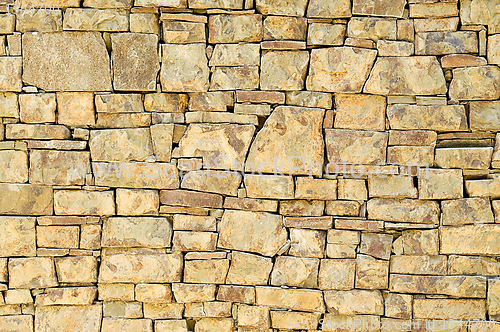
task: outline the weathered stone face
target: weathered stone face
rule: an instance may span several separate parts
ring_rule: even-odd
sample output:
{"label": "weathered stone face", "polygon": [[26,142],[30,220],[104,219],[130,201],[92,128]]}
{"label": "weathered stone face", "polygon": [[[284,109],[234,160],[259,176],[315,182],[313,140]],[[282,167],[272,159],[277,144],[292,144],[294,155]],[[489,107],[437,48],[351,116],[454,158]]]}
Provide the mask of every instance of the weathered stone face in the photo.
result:
{"label": "weathered stone face", "polygon": [[351,17],[351,4],[349,0],[332,1],[318,0],[311,0],[308,5],[307,14],[308,17],[329,18],[336,18]]}
{"label": "weathered stone face", "polygon": [[338,48],[314,49],[311,53],[310,66],[307,81],[307,89],[316,91],[354,93],[361,91],[375,60],[376,55],[376,51],[349,47],[340,47]]}
{"label": "weathered stone face", "polygon": [[383,0],[353,0],[353,14],[356,15],[382,16],[399,17],[403,17],[403,13],[405,5],[405,1],[401,0],[394,1],[389,3]]}
{"label": "weathered stone face", "polygon": [[426,56],[428,57],[386,57],[378,59],[374,66],[369,78],[364,88],[364,92],[373,94],[392,95],[424,95],[443,94],[447,92],[444,76],[438,62],[435,57]]}
{"label": "weathered stone face", "polygon": [[53,192],[50,186],[23,184],[14,184],[2,183],[0,186],[0,192],[3,192],[0,196],[0,213],[8,215],[43,215],[52,214],[53,210]]}
{"label": "weathered stone face", "polygon": [[250,42],[259,42],[263,39],[262,24],[262,16],[257,14],[253,15],[211,15],[208,24],[209,32],[208,39],[209,43],[227,43]]}
{"label": "weathered stone face", "polygon": [[381,132],[360,131],[341,129],[327,129],[325,140],[327,149],[328,159],[329,163],[340,164],[344,163],[351,164],[357,163],[366,165],[373,164],[385,164],[387,141],[388,137],[387,133]]}
{"label": "weathered stone face", "polygon": [[142,127],[135,129],[122,129],[102,130],[92,131],[90,135],[90,140],[89,142],[92,160],[97,161],[143,161],[153,154],[150,130]]}
{"label": "weathered stone face", "polygon": [[130,217],[126,218],[109,218],[104,224],[101,243],[103,247],[144,247],[155,248],[170,247],[170,242],[172,234],[172,227],[166,218]]}
{"label": "weathered stone face", "polygon": [[401,200],[391,199],[380,199],[376,198],[368,201],[367,207],[369,218],[374,220],[378,219],[388,221],[419,223],[433,223],[438,224],[439,212],[440,211],[439,206],[436,202],[419,200],[405,199]]}
{"label": "weathered stone face", "polygon": [[498,83],[500,76],[500,69],[496,66],[484,66],[480,67],[458,68],[453,70],[453,79],[450,85],[449,90],[450,98],[457,100],[489,100],[498,99],[500,96],[500,84]]}
{"label": "weathered stone face", "polygon": [[66,332],[74,331],[78,328],[83,332],[99,332],[102,315],[102,305],[71,306],[49,306],[37,307],[35,318],[35,330],[46,332],[57,332],[55,331]]}
{"label": "weathered stone face", "polygon": [[39,257],[35,257],[31,258],[18,258],[10,259],[8,267],[10,277],[9,284],[9,288],[29,288],[27,289],[54,287],[59,285],[56,278],[54,264],[51,258]]}
{"label": "weathered stone face", "polygon": [[0,257],[19,256],[36,256],[35,223],[35,218],[29,217],[4,217],[0,217],[0,229],[2,230],[0,233],[1,238],[0,245]]}
{"label": "weathered stone face", "polygon": [[396,21],[378,18],[362,17],[359,18],[352,18],[349,22],[347,29],[347,36],[355,38],[370,39],[376,42],[380,39],[396,39]]}
{"label": "weathered stone face", "polygon": [[305,51],[268,51],[263,53],[261,60],[261,75],[260,86],[262,90],[302,90],[304,86],[304,82],[306,75],[309,57],[309,53]]}
{"label": "weathered stone face", "polygon": [[[320,174],[323,162],[323,142],[321,130],[324,111],[316,109],[299,108],[291,107],[278,107],[268,119],[251,146],[246,161],[246,171],[273,173],[275,170],[284,174]],[[275,166],[274,163],[282,167]]]}
{"label": "weathered stone face", "polygon": [[48,91],[107,91],[111,90],[110,60],[104,42],[100,34],[92,32],[59,32],[57,33],[27,33],[23,35],[22,41],[25,59],[23,63],[23,81],[27,83]]}
{"label": "weathered stone face", "polygon": [[[282,217],[280,216],[262,212],[253,212],[230,210],[224,212],[220,227],[221,227],[218,243],[218,247],[259,253],[266,256],[272,256],[286,243],[287,234],[283,224]],[[242,228],[246,228],[246,232],[241,232]]]}
{"label": "weathered stone face", "polygon": [[334,126],[336,128],[368,130],[381,131],[385,130],[385,117],[386,99],[380,96],[349,94],[335,94],[335,101],[337,109]]}
{"label": "weathered stone face", "polygon": [[461,31],[459,32],[433,32],[417,33],[415,40],[415,53],[418,55],[441,55],[446,54],[469,53],[476,53],[478,50],[478,44],[477,35],[475,32],[467,31]]}

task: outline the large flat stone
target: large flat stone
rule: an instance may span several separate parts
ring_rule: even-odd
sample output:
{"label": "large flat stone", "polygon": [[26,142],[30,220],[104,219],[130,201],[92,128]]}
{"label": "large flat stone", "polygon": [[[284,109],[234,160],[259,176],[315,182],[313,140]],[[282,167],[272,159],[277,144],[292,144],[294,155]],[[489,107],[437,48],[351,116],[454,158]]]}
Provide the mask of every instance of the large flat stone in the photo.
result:
{"label": "large flat stone", "polygon": [[166,218],[156,217],[130,217],[126,218],[108,218],[103,224],[102,237],[101,243],[103,247],[137,247],[160,248],[170,247],[172,234],[172,226]]}
{"label": "large flat stone", "polygon": [[328,160],[330,163],[339,164],[345,163],[350,164],[355,164],[357,163],[366,165],[371,164],[385,164],[386,158],[386,153],[388,134],[384,132],[362,131],[343,129],[325,129],[326,136],[325,139],[327,148]]}
{"label": "large flat stone", "polygon": [[497,18],[497,17],[500,12],[499,6],[500,2],[499,0],[460,0],[460,17],[463,24],[476,24],[487,25],[489,34],[493,34],[500,33],[500,23]]}
{"label": "large flat stone", "polygon": [[464,68],[457,68],[453,70],[453,79],[449,87],[449,95],[451,99],[458,100],[492,100],[500,98],[500,67],[492,65],[491,66],[470,67]]}
{"label": "large flat stone", "polygon": [[418,130],[423,129],[439,131],[467,131],[468,129],[466,112],[464,106],[460,105],[427,106],[423,106],[403,104],[390,105],[387,109],[387,117],[389,121],[391,129],[411,130],[413,129]]}
{"label": "large flat stone", "polygon": [[2,216],[0,219],[0,257],[25,256],[36,256],[35,224],[35,217],[12,217]]}
{"label": "large flat stone", "polygon": [[319,312],[321,313],[325,311],[325,306],[323,300],[323,295],[321,291],[315,290],[285,289],[274,287],[256,287],[256,304],[266,306],[273,308],[314,312]]}
{"label": "large flat stone", "polygon": [[373,94],[392,95],[426,95],[445,94],[447,91],[443,72],[436,58],[432,56],[423,56],[419,57],[380,57],[375,64],[368,80],[364,88],[364,92]]}
{"label": "large flat stone", "polygon": [[52,188],[48,186],[27,184],[14,184],[0,183],[0,191],[3,195],[0,195],[0,214],[15,215],[51,215],[53,210],[53,193]]}
{"label": "large flat stone", "polygon": [[99,282],[104,283],[168,283],[181,281],[182,267],[183,265],[181,253],[173,253],[171,254],[123,254],[107,255],[102,258],[102,262],[100,267]]}
{"label": "large flat stone", "polygon": [[[500,226],[496,225],[477,225],[468,225],[456,227],[440,227],[440,236],[441,244],[440,253],[445,254],[451,254],[495,256],[500,254],[500,243],[497,241],[500,233]],[[467,241],[462,240],[467,238]]]}
{"label": "large flat stone", "polygon": [[478,42],[477,33],[472,31],[459,31],[457,32],[433,32],[417,33],[415,37],[415,53],[418,55],[442,55],[449,54],[472,53],[478,53]]}
{"label": "large flat stone", "polygon": [[432,295],[446,295],[454,297],[483,298],[486,296],[486,277],[466,276],[426,276],[400,275],[392,274],[390,278],[390,289],[392,292],[403,293],[412,293]]}
{"label": "large flat stone", "polygon": [[464,299],[415,299],[413,305],[413,318],[421,319],[442,320],[444,319],[449,320],[484,320],[486,316],[486,304],[484,300]]}
{"label": "large flat stone", "polygon": [[232,210],[226,210],[223,215],[220,226],[220,230],[218,242],[218,247],[222,248],[246,251],[258,253],[267,256],[274,256],[285,243],[287,238],[287,233],[283,223],[283,219],[281,216],[263,212],[256,212]]}
{"label": "large flat stone", "polygon": [[312,109],[295,107],[281,106],[275,109],[266,121],[263,128],[259,131],[250,148],[246,162],[246,172],[253,171],[267,173],[281,172],[285,174],[320,174],[323,163],[323,151],[322,122],[324,115],[324,111],[320,109]]}
{"label": "large flat stone", "polygon": [[432,201],[417,200],[409,199],[394,199],[376,198],[368,201],[367,206],[368,215],[370,219],[396,222],[419,223],[424,223],[439,224],[439,203]]}
{"label": "large flat stone", "polygon": [[99,33],[93,32],[59,32],[55,33],[29,33],[23,34],[22,42],[23,54],[23,83],[33,85],[47,91],[111,91],[111,77],[109,56],[104,41]]}
{"label": "large flat stone", "polygon": [[313,49],[311,53],[309,72],[307,79],[307,89],[315,91],[357,93],[361,92],[367,78],[375,60],[377,52],[372,50],[350,47],[334,47],[336,48]]}
{"label": "large flat stone", "polygon": [[101,327],[102,309],[102,304],[95,304],[97,305],[59,306],[41,306],[36,308],[35,317],[35,331],[40,332],[99,332]]}

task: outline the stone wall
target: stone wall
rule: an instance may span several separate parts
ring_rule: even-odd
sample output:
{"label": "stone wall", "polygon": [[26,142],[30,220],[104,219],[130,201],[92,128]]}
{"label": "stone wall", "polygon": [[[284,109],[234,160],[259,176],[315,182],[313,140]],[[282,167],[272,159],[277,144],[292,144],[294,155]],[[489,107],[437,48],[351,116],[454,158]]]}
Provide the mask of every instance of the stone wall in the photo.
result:
{"label": "stone wall", "polygon": [[262,0],[74,0],[25,0],[0,6],[0,314],[0,332],[119,332],[448,331],[459,332],[500,331],[500,325],[485,322],[500,320],[500,80],[500,0]]}

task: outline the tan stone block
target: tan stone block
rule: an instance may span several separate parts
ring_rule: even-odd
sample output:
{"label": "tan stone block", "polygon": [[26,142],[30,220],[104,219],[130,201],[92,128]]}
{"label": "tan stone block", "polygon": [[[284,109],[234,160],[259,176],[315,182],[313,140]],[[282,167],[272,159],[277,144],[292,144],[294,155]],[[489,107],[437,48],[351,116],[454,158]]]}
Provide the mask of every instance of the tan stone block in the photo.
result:
{"label": "tan stone block", "polygon": [[342,0],[333,2],[322,0],[312,0],[309,4],[307,11],[307,17],[324,18],[346,18],[351,16],[351,5],[350,1],[346,0]]}
{"label": "tan stone block", "polygon": [[413,166],[432,167],[434,164],[434,147],[426,146],[390,146],[387,150],[387,163],[390,164],[406,166],[410,167]]}
{"label": "tan stone block", "polygon": [[248,197],[282,199],[289,199],[294,197],[293,182],[292,177],[285,176],[257,175],[246,174],[244,179],[244,183],[246,188]]}
{"label": "tan stone block", "polygon": [[273,16],[268,16],[264,19],[263,26],[263,36],[264,40],[306,40],[307,24],[307,19],[303,17],[274,16]]}
{"label": "tan stone block", "polygon": [[198,171],[192,171],[185,174],[181,184],[181,188],[185,189],[222,194],[226,195],[237,196],[237,191],[242,180],[241,174],[234,172],[229,172],[210,170],[200,170]]}
{"label": "tan stone block", "polygon": [[186,45],[168,44],[162,45],[162,66],[160,74],[160,78],[163,91],[180,92],[190,92],[207,91],[208,87],[208,78],[209,74],[207,60],[205,52],[205,44],[190,44]]}
{"label": "tan stone block", "polygon": [[5,304],[9,305],[14,304],[22,304],[33,303],[33,299],[31,295],[31,293],[29,289],[13,289],[5,291],[5,297],[4,295]]}
{"label": "tan stone block", "polygon": [[189,284],[173,283],[172,288],[176,302],[183,303],[193,303],[198,302],[211,301],[215,300],[215,294],[217,286],[214,284]]}
{"label": "tan stone block", "polygon": [[102,304],[95,304],[97,305],[59,306],[45,306],[36,308],[35,317],[35,330],[42,332],[71,332],[79,329],[83,332],[99,332],[101,323],[102,313]]}
{"label": "tan stone block", "polygon": [[195,207],[201,207],[222,208],[222,203],[223,199],[221,195],[216,194],[204,193],[200,193],[192,191],[184,190],[162,190],[160,193],[160,200],[162,204],[171,205],[175,205]]}
{"label": "tan stone block", "polygon": [[286,289],[274,287],[266,287],[256,286],[256,304],[266,306],[273,308],[311,312],[325,312],[325,307],[322,292],[317,290]]}
{"label": "tan stone block", "polygon": [[155,34],[159,35],[160,31],[160,26],[158,20],[158,15],[154,13],[131,13],[129,18],[130,22],[130,31],[137,33],[148,33]]}
{"label": "tan stone block", "polygon": [[32,150],[30,156],[30,182],[35,184],[56,185],[84,185],[90,156],[89,152],[77,151],[65,151],[43,150]]}
{"label": "tan stone block", "polygon": [[242,102],[261,103],[263,102],[271,104],[281,104],[285,103],[285,95],[283,92],[269,91],[236,91],[236,97],[238,102]]}
{"label": "tan stone block", "polygon": [[425,57],[380,57],[375,64],[368,80],[364,88],[364,92],[368,93],[385,95],[389,94],[394,95],[429,95],[446,93],[445,79],[439,64],[435,57],[429,56]]}
{"label": "tan stone block", "polygon": [[117,214],[122,215],[157,215],[159,207],[159,196],[158,191],[154,190],[134,189],[116,189],[116,196]]}
{"label": "tan stone block", "polygon": [[127,31],[129,28],[129,17],[128,12],[122,9],[105,9],[83,8],[70,8],[65,11],[63,23],[64,30],[79,30],[102,31]]}
{"label": "tan stone block", "polygon": [[362,289],[385,289],[388,287],[389,267],[389,262],[384,260],[379,260],[367,255],[362,255],[358,254],[356,260],[356,274],[355,287]]}
{"label": "tan stone block", "polygon": [[195,332],[232,332],[234,329],[234,321],[230,318],[203,318],[197,322],[195,326]]}
{"label": "tan stone block", "polygon": [[323,259],[320,266],[318,279],[319,283],[319,288],[323,290],[328,290],[332,289],[337,290],[346,290],[353,289],[354,286],[356,263],[354,259]]}
{"label": "tan stone block", "polygon": [[385,130],[385,117],[386,99],[380,96],[345,94],[335,94],[336,112],[334,128],[355,129],[381,131]]}
{"label": "tan stone block", "polygon": [[96,191],[74,190],[59,190],[54,192],[54,209],[56,214],[63,215],[114,215],[115,213],[114,195],[112,191],[104,191],[100,192]]}
{"label": "tan stone block", "polygon": [[423,129],[441,131],[467,131],[467,119],[464,107],[460,105],[438,106],[419,106],[411,105],[397,104],[388,107],[387,111],[387,115],[392,129],[401,129],[405,130],[412,129]]}
{"label": "tan stone block", "polygon": [[496,131],[500,130],[500,122],[499,103],[496,101],[478,101],[474,102],[470,102],[470,124],[471,130],[490,131]]}
{"label": "tan stone block", "polygon": [[216,231],[216,218],[212,216],[195,216],[187,215],[177,214],[173,216],[173,230],[183,230],[204,231]]}
{"label": "tan stone block", "polygon": [[156,284],[137,284],[135,287],[135,299],[140,302],[163,303],[167,303],[172,302],[172,291],[170,285]]}
{"label": "tan stone block", "polygon": [[10,316],[0,316],[0,331],[5,332],[20,332],[33,331],[33,318],[29,315],[14,315]]}
{"label": "tan stone block", "polygon": [[[34,85],[47,91],[111,91],[111,80],[109,56],[103,39],[100,34],[93,32],[61,32],[56,34],[50,33],[28,33],[24,35],[22,45],[24,58],[23,65],[23,81],[28,85]],[[79,53],[78,59],[69,55]],[[85,52],[81,51],[85,45]]]}
{"label": "tan stone block", "polygon": [[380,39],[387,39],[392,40],[396,39],[396,21],[387,19],[366,17],[357,17],[349,20],[347,28],[347,36],[354,38],[370,39],[376,42]]}
{"label": "tan stone block", "polygon": [[[352,328],[351,330],[355,332],[359,332],[366,331],[365,327],[376,327],[381,326],[381,320],[380,316],[372,315],[346,315],[330,314],[326,313],[324,317],[325,320],[323,326],[323,331],[337,331],[341,328],[347,327],[348,328]],[[355,322],[362,322],[358,325],[355,325]]]}
{"label": "tan stone block", "polygon": [[[343,129],[325,129],[326,135],[325,139],[327,148],[328,162],[338,164],[344,163],[351,164],[370,164],[385,163],[386,155],[386,150],[388,134],[384,132],[362,131]],[[362,140],[363,145],[359,144]]]}
{"label": "tan stone block", "polygon": [[429,276],[391,275],[390,280],[390,290],[395,292],[402,293],[439,294],[455,297],[482,298],[486,296],[486,277],[464,276]]}
{"label": "tan stone block", "polygon": [[254,304],[255,302],[255,288],[253,287],[246,286],[224,285],[220,285],[217,294],[217,301],[226,301],[239,303]]}
{"label": "tan stone block", "polygon": [[354,290],[343,291],[329,290],[331,291],[325,291],[325,300],[328,312],[331,313],[341,315],[352,315],[363,314],[382,315],[384,310],[383,298],[380,291]]}
{"label": "tan stone block", "polygon": [[57,99],[58,123],[70,126],[90,126],[95,124],[93,94],[86,92],[56,92]]}
{"label": "tan stone block", "polygon": [[489,168],[493,151],[493,147],[475,148],[465,148],[450,148],[436,149],[436,154],[435,158],[436,166],[442,168],[453,168],[476,169],[485,169]]}
{"label": "tan stone block", "polygon": [[20,92],[22,88],[21,74],[22,70],[22,57],[0,57],[0,74],[4,78],[0,83],[0,91],[11,91]]}
{"label": "tan stone block", "polygon": [[143,161],[153,154],[153,148],[149,128],[139,128],[135,129],[112,129],[91,131],[89,144],[92,158],[93,161]]}
{"label": "tan stone block", "polygon": [[363,87],[375,60],[376,54],[376,50],[371,50],[347,47],[337,48],[314,49],[311,54],[309,72],[307,79],[307,89],[311,90],[329,92],[360,93]]}
{"label": "tan stone block", "polygon": [[58,286],[58,284],[55,272],[53,260],[51,258],[39,257],[35,257],[31,258],[13,258],[9,259],[8,267],[9,275],[9,288],[26,288],[30,289],[35,288],[45,288]]}
{"label": "tan stone block", "polygon": [[62,11],[57,9],[49,10],[37,9],[39,10],[29,11],[31,10],[20,11],[16,13],[16,31],[25,33],[26,32],[32,32],[37,31],[41,32],[58,31],[62,31]]}
{"label": "tan stone block", "polygon": [[478,41],[476,32],[470,31],[459,31],[457,32],[427,32],[417,33],[415,37],[415,53],[418,55],[439,55],[463,53],[478,53]]}
{"label": "tan stone block", "polygon": [[443,18],[421,19],[414,19],[415,32],[419,33],[422,32],[426,32],[449,31],[457,31],[458,27],[459,19],[458,17],[452,17],[448,18]]}
{"label": "tan stone block", "polygon": [[[179,142],[179,147],[173,150],[173,157],[202,157],[204,163],[212,169],[219,169],[224,168],[232,170],[241,170],[254,133],[255,127],[251,125],[225,124],[190,124],[185,134]],[[238,139],[229,139],[229,137]]]}
{"label": "tan stone block", "polygon": [[442,225],[454,225],[480,223],[494,223],[494,215],[488,200],[481,198],[465,198],[456,200],[442,201],[441,205],[442,213]]}
{"label": "tan stone block", "polygon": [[462,171],[455,169],[446,170],[440,169],[426,169],[424,170],[420,170],[419,183],[419,199],[450,199],[463,197],[463,186]]}
{"label": "tan stone block", "polygon": [[239,305],[237,313],[237,326],[259,329],[269,328],[270,326],[269,308],[265,307],[253,306],[243,305]]}
{"label": "tan stone block", "polygon": [[227,43],[250,42],[257,42],[261,41],[263,37],[262,26],[262,16],[257,14],[248,14],[246,15],[210,15],[208,25],[208,32],[209,30],[208,39],[209,43]]}
{"label": "tan stone block", "polygon": [[359,248],[359,252],[365,254],[370,255],[374,257],[383,259],[388,260],[391,255],[392,247],[393,235],[389,234],[365,233],[361,233],[361,243]]}
{"label": "tan stone block", "polygon": [[326,237],[325,232],[316,230],[302,229],[290,229],[290,237],[291,243],[289,253],[289,255],[293,256],[304,257],[312,257],[323,258],[325,249]]}
{"label": "tan stone block", "polygon": [[377,44],[377,48],[380,56],[412,56],[414,53],[414,46],[412,43],[403,41],[398,41],[378,40]]}
{"label": "tan stone block", "polygon": [[[226,283],[230,284],[245,285],[266,285],[269,279],[269,276],[273,267],[273,261],[269,258],[243,252],[233,251],[231,255],[231,264],[227,276]],[[244,296],[245,300],[248,296]]]}
{"label": "tan stone block", "polygon": [[133,217],[125,218],[117,217],[115,218],[110,218],[104,221],[103,225],[101,245],[104,247],[137,247],[160,248],[170,247],[172,234],[172,226],[166,218],[152,217]]}
{"label": "tan stone block", "polygon": [[245,210],[265,212],[276,212],[277,210],[278,202],[273,200],[256,199],[246,198],[240,198],[226,197],[224,201],[224,208],[228,209]]}
{"label": "tan stone block", "polygon": [[[128,254],[123,254],[107,255],[102,257],[102,261],[100,267],[99,282],[106,283],[113,283],[128,282],[137,283],[142,282],[149,283],[166,283],[180,281],[182,268],[182,258],[180,254],[176,253],[174,254],[146,254],[142,255]],[[142,265],[144,267],[138,271],[134,266]]]}
{"label": "tan stone block", "polygon": [[[497,248],[497,243],[491,239],[495,238],[500,229],[495,225],[479,225],[468,225],[456,227],[440,227],[440,238],[441,244],[440,253],[446,254],[485,255],[496,255],[500,248]],[[467,241],[462,241],[465,237]]]}
{"label": "tan stone block", "polygon": [[363,231],[382,231],[384,228],[384,221],[378,220],[369,220],[362,218],[357,218],[347,219],[341,218],[343,219],[335,219],[335,228],[339,229],[343,229]]}
{"label": "tan stone block", "polygon": [[[59,282],[62,283],[69,283],[88,284],[97,282],[97,261],[95,257],[91,256],[75,256],[71,257],[59,257],[55,258],[55,265]],[[109,300],[109,297],[99,298]]]}
{"label": "tan stone block", "polygon": [[447,260],[446,256],[430,256],[424,255],[420,256],[404,255],[392,255],[390,262],[390,273],[407,274],[436,275],[445,275],[447,272]]}
{"label": "tan stone block", "polygon": [[285,218],[285,226],[292,228],[299,228],[320,229],[327,230],[333,228],[333,217],[329,216],[323,216],[321,217],[289,217]]}
{"label": "tan stone block", "polygon": [[439,255],[439,244],[438,229],[433,230],[407,230],[403,231],[403,246],[405,255]]}
{"label": "tan stone block", "polygon": [[477,67],[457,68],[453,70],[453,79],[450,85],[449,90],[450,99],[459,100],[485,100],[498,99],[500,96],[500,86],[497,81],[500,76],[500,69],[496,66],[483,66]]}
{"label": "tan stone block", "polygon": [[414,318],[433,319],[451,319],[455,320],[462,319],[474,319],[485,320],[486,306],[485,300],[465,299],[414,299],[413,306],[413,314]]}
{"label": "tan stone block", "polygon": [[389,317],[404,319],[411,319],[412,315],[412,308],[413,296],[405,294],[390,293],[384,298],[385,310],[385,315]]}
{"label": "tan stone block", "polygon": [[186,8],[187,4],[185,0],[137,0],[139,1],[135,2],[135,6],[146,7],[157,7],[164,6],[176,8]]}
{"label": "tan stone block", "polygon": [[[103,302],[103,315],[106,317],[129,318],[142,318],[143,316],[142,307],[142,303],[136,302],[129,302],[116,301],[112,302]],[[147,304],[144,304],[145,307]]]}
{"label": "tan stone block", "polygon": [[69,139],[71,135],[70,130],[64,126],[54,125],[28,124],[22,124],[7,124],[5,127],[5,138],[8,139]]}
{"label": "tan stone block", "polygon": [[338,198],[345,200],[366,200],[368,195],[365,180],[351,179],[344,179],[340,178],[342,179],[338,179]]}
{"label": "tan stone block", "polygon": [[326,209],[325,213],[328,215],[343,216],[358,216],[360,208],[360,203],[355,201],[337,201],[326,201]]}
{"label": "tan stone block", "polygon": [[175,231],[172,241],[172,247],[174,250],[189,251],[213,251],[216,249],[217,237],[217,233],[206,232],[180,231]]}
{"label": "tan stone block", "polygon": [[278,256],[276,259],[271,276],[271,285],[276,286],[287,286],[305,288],[318,288],[318,279],[319,259],[309,258],[302,258],[286,256]]}
{"label": "tan stone block", "polygon": [[216,67],[212,74],[210,88],[211,91],[218,90],[240,90],[257,89],[259,84],[259,70],[257,66],[243,66],[241,67]]}
{"label": "tan stone block", "polygon": [[325,205],[323,201],[296,200],[287,200],[285,201],[281,201],[279,211],[280,214],[286,216],[319,216],[323,215],[324,207]]}
{"label": "tan stone block", "polygon": [[0,183],[0,191],[4,194],[0,196],[0,213],[3,214],[38,215],[48,215],[52,214],[53,194],[52,188],[47,186],[27,184],[4,184]]}
{"label": "tan stone block", "polygon": [[156,332],[188,332],[186,320],[156,320],[155,323],[154,327]]}
{"label": "tan stone block", "polygon": [[205,24],[197,22],[187,22],[168,20],[164,20],[166,21],[162,21],[162,28],[163,36],[162,38],[165,43],[178,44],[203,43],[206,41]]}
{"label": "tan stone block", "polygon": [[213,259],[209,260],[191,260],[185,261],[184,266],[184,282],[189,283],[222,284],[225,283],[226,276],[229,268],[229,260],[225,259]]}
{"label": "tan stone block", "polygon": [[439,224],[439,207],[437,203],[429,201],[407,199],[399,200],[376,198],[368,201],[367,208],[369,218],[376,220],[378,219],[386,221],[421,223],[430,223]]}
{"label": "tan stone block", "polygon": [[[189,110],[194,111],[227,111],[227,106],[234,106],[233,92],[224,92],[214,91],[216,92],[194,93],[190,94],[189,103]],[[231,47],[232,44],[227,44],[226,47]],[[244,44],[247,45],[255,45],[253,44]],[[211,60],[212,62],[213,56]]]}
{"label": "tan stone block", "polygon": [[77,226],[37,226],[37,246],[41,247],[54,248],[78,248],[79,244],[79,236],[80,228]]}
{"label": "tan stone block", "polygon": [[378,0],[353,0],[353,14],[358,15],[381,16],[399,17],[403,17],[403,13],[405,5],[405,0],[398,0],[394,2],[388,3],[384,1]]}
{"label": "tan stone block", "polygon": [[88,305],[92,304],[97,294],[97,287],[66,287],[64,288],[51,288],[47,289],[46,293],[38,295],[35,302],[35,306],[69,305]]}
{"label": "tan stone block", "polygon": [[229,9],[243,9],[243,0],[189,0],[189,8],[204,9],[218,8]]}
{"label": "tan stone block", "polygon": [[450,255],[448,261],[448,273],[451,275],[474,275],[495,276],[499,274],[499,267],[498,263],[494,258],[490,257],[480,257],[462,256]]}
{"label": "tan stone block", "polygon": [[342,24],[316,23],[309,24],[307,43],[309,45],[339,46],[343,44],[346,33],[346,26]]}
{"label": "tan stone block", "polygon": [[18,95],[14,93],[10,92],[1,92],[0,95],[0,115],[3,117],[12,117],[19,118],[19,112]]}
{"label": "tan stone block", "polygon": [[133,301],[135,298],[134,292],[135,286],[134,284],[105,284],[99,283],[98,288],[99,300],[106,301]]}
{"label": "tan stone block", "polygon": [[276,329],[288,329],[291,327],[299,329],[300,328],[307,328],[311,327],[318,326],[321,315],[317,313],[293,312],[287,311],[271,311],[271,317],[272,327]]}
{"label": "tan stone block", "polygon": [[160,93],[153,93],[144,95],[144,109],[148,112],[155,112],[182,113],[186,110],[188,103],[188,95],[184,94]]}
{"label": "tan stone block", "polygon": [[28,157],[27,153],[23,151],[13,150],[0,150],[0,168],[3,170],[0,174],[0,182],[7,182],[22,183],[27,182],[28,178]]}
{"label": "tan stone block", "polygon": [[144,317],[154,319],[183,319],[184,303],[143,303],[144,311]]}
{"label": "tan stone block", "polygon": [[265,51],[262,56],[261,61],[261,76],[260,87],[264,90],[302,90],[304,86],[304,82],[306,75],[307,67],[309,59],[309,53],[305,51]]}
{"label": "tan stone block", "polygon": [[260,64],[259,60],[260,52],[260,45],[248,43],[249,44],[216,44],[211,58],[209,64],[211,66],[259,66]]}
{"label": "tan stone block", "polygon": [[440,3],[416,3],[410,5],[410,17],[414,17],[418,18],[423,17],[429,17],[434,18],[445,17],[458,16],[457,2],[444,2]]}
{"label": "tan stone block", "polygon": [[145,332],[153,332],[153,322],[149,319],[124,319],[108,318],[104,318],[102,322],[102,327],[101,331],[104,332],[130,331]]}
{"label": "tan stone block", "polygon": [[402,198],[418,198],[418,192],[414,185],[412,177],[408,176],[394,176],[390,175],[388,176],[376,176],[368,178],[368,190],[370,197]]}
{"label": "tan stone block", "polygon": [[294,0],[291,2],[283,0],[276,1],[268,0],[256,0],[256,8],[258,12],[264,15],[270,15],[293,16],[299,16],[297,17],[305,16],[305,12],[307,4],[307,0]]}
{"label": "tan stone block", "polygon": [[39,94],[23,94],[19,95],[20,120],[25,123],[44,123],[55,122],[56,99],[56,95],[53,93],[43,93]]}

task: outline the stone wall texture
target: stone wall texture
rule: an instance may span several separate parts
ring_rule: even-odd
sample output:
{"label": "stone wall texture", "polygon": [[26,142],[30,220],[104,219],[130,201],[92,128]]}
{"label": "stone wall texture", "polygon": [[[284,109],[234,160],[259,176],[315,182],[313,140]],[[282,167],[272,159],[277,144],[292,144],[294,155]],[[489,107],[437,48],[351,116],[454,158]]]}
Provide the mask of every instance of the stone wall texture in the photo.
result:
{"label": "stone wall texture", "polygon": [[331,331],[500,332],[500,0],[14,0],[0,0],[0,332],[238,332]]}

